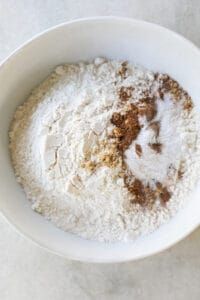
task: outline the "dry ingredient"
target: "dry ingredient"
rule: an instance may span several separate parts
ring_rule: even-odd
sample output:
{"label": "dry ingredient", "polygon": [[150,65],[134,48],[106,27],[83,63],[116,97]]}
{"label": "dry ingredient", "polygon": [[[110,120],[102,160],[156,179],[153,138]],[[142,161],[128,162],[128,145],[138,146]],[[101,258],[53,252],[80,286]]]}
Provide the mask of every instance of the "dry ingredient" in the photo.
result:
{"label": "dry ingredient", "polygon": [[200,142],[198,116],[190,96],[170,77],[164,74],[154,73],[139,66],[135,66],[129,62],[111,61],[97,57],[93,62],[58,66],[48,78],[32,92],[29,98],[17,109],[9,131],[11,156],[16,176],[31,203],[33,209],[62,229],[88,239],[103,241],[132,240],[138,236],[151,232],[170,219],[184,203],[188,193],[193,189],[200,175]]}

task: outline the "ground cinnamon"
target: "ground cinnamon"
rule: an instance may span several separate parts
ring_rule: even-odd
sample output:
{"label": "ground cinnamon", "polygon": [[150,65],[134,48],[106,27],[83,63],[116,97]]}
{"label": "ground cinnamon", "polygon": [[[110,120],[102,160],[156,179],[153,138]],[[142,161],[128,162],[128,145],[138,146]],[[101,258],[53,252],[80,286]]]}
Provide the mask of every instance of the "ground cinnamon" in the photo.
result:
{"label": "ground cinnamon", "polygon": [[158,121],[153,121],[155,122],[151,122],[149,125],[149,129],[150,128],[154,131],[156,139],[157,138],[158,138],[160,131],[160,122]]}
{"label": "ground cinnamon", "polygon": [[148,143],[149,147],[157,153],[160,154],[162,151],[162,144],[160,143],[149,143],[149,145]]}
{"label": "ground cinnamon", "polygon": [[129,86],[130,87],[126,87],[122,86],[119,91],[119,96],[120,100],[124,102],[131,98],[133,90],[133,87]]}
{"label": "ground cinnamon", "polygon": [[[124,170],[122,177],[124,179],[124,183],[129,192],[132,194],[132,202],[137,203],[143,206],[147,206],[155,202],[156,199],[159,198],[163,204],[167,202],[171,196],[167,189],[161,183],[157,183],[155,187],[153,188],[148,185],[144,185],[138,178],[135,178],[128,168],[125,162],[125,152],[137,137],[142,127],[141,126],[139,120],[140,116],[145,116],[147,121],[150,122],[149,126],[154,132],[157,139],[160,132],[160,123],[157,121],[153,121],[157,113],[157,107],[156,98],[151,96],[146,95],[144,98],[140,99],[138,103],[135,104],[131,103],[126,104],[132,95],[133,88],[129,87],[130,88],[121,87],[119,91],[119,99],[125,107],[125,112],[121,113],[113,113],[111,118],[111,122],[115,127],[113,130],[111,137],[114,139],[118,153],[121,157],[122,163]],[[162,144],[157,142],[155,143],[149,143],[149,147],[150,147],[157,153],[162,153]],[[140,144],[135,144],[135,151],[139,158],[142,154],[142,148]],[[167,88],[167,81],[165,84],[165,88]]]}
{"label": "ground cinnamon", "polygon": [[164,204],[169,201],[169,200],[171,196],[171,194],[166,187],[161,184],[163,183],[157,182],[156,184],[157,190],[159,197],[160,198],[162,203]]}
{"label": "ground cinnamon", "polygon": [[140,157],[142,156],[142,149],[141,145],[137,144],[135,144],[135,150],[136,154]]}
{"label": "ground cinnamon", "polygon": [[127,64],[128,66],[128,62],[126,61],[124,61],[121,65],[120,69],[119,69],[118,73],[124,80],[126,78],[126,74],[128,69]]}
{"label": "ground cinnamon", "polygon": [[152,121],[155,116],[157,112],[157,106],[155,98],[151,97],[147,97],[142,99],[139,101],[138,109],[139,115],[144,116],[146,116],[147,121]]}
{"label": "ground cinnamon", "polygon": [[113,138],[115,138],[117,143],[119,152],[123,154],[126,149],[131,145],[132,141],[136,139],[140,131],[140,126],[138,118],[138,110],[136,105],[132,104],[130,106],[130,110],[129,110],[124,114],[123,115],[118,113],[113,114],[112,118],[111,119],[111,123],[116,126],[113,131]]}

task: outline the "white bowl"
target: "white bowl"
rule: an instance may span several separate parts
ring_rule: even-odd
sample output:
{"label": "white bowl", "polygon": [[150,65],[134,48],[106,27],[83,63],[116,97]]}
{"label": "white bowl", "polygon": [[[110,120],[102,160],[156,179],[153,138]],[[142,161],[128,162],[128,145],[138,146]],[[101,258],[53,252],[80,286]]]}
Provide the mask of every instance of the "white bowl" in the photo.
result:
{"label": "white bowl", "polygon": [[200,203],[198,195],[200,191],[200,185],[189,195],[187,205],[168,223],[155,232],[132,243],[116,243],[110,244],[87,241],[59,230],[41,216],[33,211],[23,192],[16,182],[9,156],[8,145],[8,127],[14,111],[18,105],[24,101],[32,89],[50,73],[57,64],[75,62],[81,60],[87,60],[100,56],[116,59],[130,60],[140,64],[152,70],[169,73],[173,77],[189,92],[199,109],[200,89],[199,85],[200,75],[200,52],[194,45],[179,35],[159,26],[145,22],[115,17],[96,17],[98,18],[83,19],[59,25],[41,34],[24,45],[3,62],[0,68],[0,181],[0,207],[5,217],[20,232],[42,247],[67,258],[84,261],[97,262],[117,262],[137,259],[151,255],[167,248],[183,238],[198,226],[200,222]]}

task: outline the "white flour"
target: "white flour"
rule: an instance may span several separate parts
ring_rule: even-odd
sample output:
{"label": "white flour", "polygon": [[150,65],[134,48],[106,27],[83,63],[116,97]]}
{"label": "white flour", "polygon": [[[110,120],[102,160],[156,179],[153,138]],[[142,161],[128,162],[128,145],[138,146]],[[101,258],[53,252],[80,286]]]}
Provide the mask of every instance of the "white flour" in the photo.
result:
{"label": "white flour", "polygon": [[[119,169],[115,168],[110,168],[104,165],[91,172],[81,166],[88,152],[108,137],[113,128],[110,121],[112,114],[118,110],[117,95],[117,88],[122,85],[122,80],[118,72],[122,63],[115,61],[105,61],[99,58],[90,64],[81,63],[76,65],[67,65],[58,67],[38,88],[34,90],[27,101],[16,110],[10,133],[10,147],[13,164],[17,179],[23,187],[28,198],[32,203],[32,208],[50,220],[57,226],[68,232],[74,233],[85,238],[106,241],[128,240],[152,231],[171,218],[177,211],[184,201],[184,197],[194,186],[199,176],[200,170],[200,143],[195,112],[188,114],[167,100],[159,102],[156,120],[160,120],[160,140],[164,145],[162,156],[158,155],[147,144],[154,139],[152,130],[147,128],[145,124],[137,138],[126,151],[126,161],[129,167],[140,180],[147,182],[154,180],[165,182],[170,164],[177,168],[184,159],[184,178],[180,181],[176,181],[174,177],[166,182],[173,194],[167,205],[163,207],[157,200],[150,210],[137,204],[130,203],[130,195],[124,184],[123,180],[117,176]],[[155,76],[149,71],[129,65],[127,78],[123,80],[123,85],[127,86],[132,85],[134,89],[133,102],[142,97],[142,92],[150,88]],[[134,151],[135,143],[141,144],[143,148],[143,156],[139,159]]]}

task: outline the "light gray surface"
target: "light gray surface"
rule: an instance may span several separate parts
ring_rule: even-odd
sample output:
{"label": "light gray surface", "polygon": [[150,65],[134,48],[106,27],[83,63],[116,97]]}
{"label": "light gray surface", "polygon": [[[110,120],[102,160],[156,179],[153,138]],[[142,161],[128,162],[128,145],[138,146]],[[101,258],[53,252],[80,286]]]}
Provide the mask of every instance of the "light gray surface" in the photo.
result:
{"label": "light gray surface", "polygon": [[[96,299],[100,300],[109,299],[118,300],[135,299],[139,300],[154,299],[171,300],[200,299],[200,229],[196,230],[192,235],[171,249],[159,255],[136,262],[108,265],[86,264],[64,260],[46,252],[20,236],[1,218],[0,223],[0,300],[58,300],[67,299],[71,300],[78,299],[85,300]],[[101,15],[118,15],[139,18],[161,24],[182,34],[200,46],[200,0],[194,0],[108,0],[0,0],[0,60],[4,59],[10,52],[35,34],[49,27],[74,18]]]}

